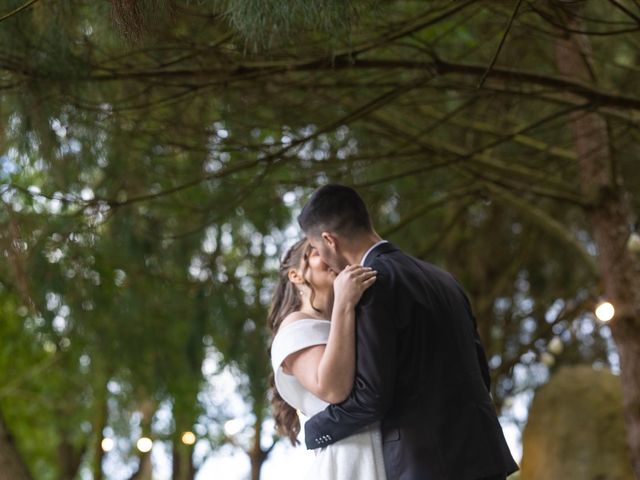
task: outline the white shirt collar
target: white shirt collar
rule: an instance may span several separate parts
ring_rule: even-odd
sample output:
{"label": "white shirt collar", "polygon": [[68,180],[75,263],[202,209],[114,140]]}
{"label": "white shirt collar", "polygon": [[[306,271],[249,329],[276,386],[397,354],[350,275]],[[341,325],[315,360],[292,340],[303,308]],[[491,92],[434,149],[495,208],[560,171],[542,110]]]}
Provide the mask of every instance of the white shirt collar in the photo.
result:
{"label": "white shirt collar", "polygon": [[360,265],[364,265],[365,262],[370,252],[378,246],[384,243],[388,243],[388,241],[384,240],[380,240],[382,241],[379,241],[373,245],[366,251],[361,260]]}

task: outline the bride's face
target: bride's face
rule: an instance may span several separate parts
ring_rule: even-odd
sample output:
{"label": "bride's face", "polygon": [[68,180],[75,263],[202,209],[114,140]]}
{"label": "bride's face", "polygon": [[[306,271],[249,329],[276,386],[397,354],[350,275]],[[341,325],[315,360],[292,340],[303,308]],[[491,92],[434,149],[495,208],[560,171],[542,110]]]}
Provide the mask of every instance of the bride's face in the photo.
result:
{"label": "bride's face", "polygon": [[337,274],[322,259],[317,249],[312,247],[309,252],[307,257],[308,267],[305,273],[305,279],[317,290],[324,290],[332,288],[334,280]]}

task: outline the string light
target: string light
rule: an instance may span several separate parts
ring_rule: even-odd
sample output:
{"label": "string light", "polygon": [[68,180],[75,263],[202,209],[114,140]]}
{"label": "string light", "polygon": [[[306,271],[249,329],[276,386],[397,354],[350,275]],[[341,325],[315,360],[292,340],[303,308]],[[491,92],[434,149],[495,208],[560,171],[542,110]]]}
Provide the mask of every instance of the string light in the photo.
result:
{"label": "string light", "polygon": [[113,439],[109,438],[104,438],[101,442],[101,447],[104,452],[108,452],[112,450],[114,447],[114,443]]}
{"label": "string light", "polygon": [[151,450],[153,446],[153,442],[150,438],[146,437],[143,437],[138,440],[136,445],[139,451],[143,453],[148,453],[146,452],[152,451]]}
{"label": "string light", "polygon": [[613,305],[609,302],[604,301],[606,302],[602,302],[596,307],[595,312],[596,317],[601,321],[606,322],[610,321],[614,317],[615,313],[615,309]]}
{"label": "string light", "polygon": [[183,433],[181,438],[182,442],[186,445],[191,445],[195,444],[196,440],[196,437],[194,433],[190,431],[188,431]]}

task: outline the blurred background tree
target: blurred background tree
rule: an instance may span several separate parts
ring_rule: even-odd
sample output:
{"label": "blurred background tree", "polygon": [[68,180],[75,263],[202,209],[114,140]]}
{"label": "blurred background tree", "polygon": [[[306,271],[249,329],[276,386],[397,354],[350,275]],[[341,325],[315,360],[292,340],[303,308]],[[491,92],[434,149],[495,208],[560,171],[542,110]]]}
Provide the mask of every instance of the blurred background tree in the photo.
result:
{"label": "blurred background tree", "polygon": [[[519,408],[559,365],[585,363],[608,366],[621,375],[629,445],[636,474],[640,478],[640,264],[637,243],[640,173],[637,168],[640,97],[637,90],[640,8],[635,1],[419,2],[186,1],[36,2],[10,0],[0,13],[0,243],[4,261],[0,265],[0,386],[0,465],[11,465],[11,479],[71,479],[90,471],[94,478],[148,478],[152,457],[135,449],[141,435],[154,440],[171,459],[173,479],[193,478],[208,458],[226,447],[246,452],[255,480],[275,441],[266,393],[268,332],[264,320],[279,256],[298,237],[294,216],[313,188],[330,180],[355,186],[367,200],[379,232],[408,252],[452,271],[469,291],[493,372],[493,397],[505,421],[521,426],[527,417]],[[615,304],[617,314],[608,326],[595,320],[591,311],[603,297]],[[225,394],[230,379],[247,407],[238,413]]]}

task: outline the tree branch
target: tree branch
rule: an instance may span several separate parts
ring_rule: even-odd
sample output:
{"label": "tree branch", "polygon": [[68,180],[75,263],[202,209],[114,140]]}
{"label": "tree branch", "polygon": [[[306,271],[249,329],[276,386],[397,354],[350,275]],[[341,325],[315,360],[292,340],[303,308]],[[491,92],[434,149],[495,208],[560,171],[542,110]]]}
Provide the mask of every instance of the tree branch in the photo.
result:
{"label": "tree branch", "polygon": [[522,0],[517,0],[516,5],[507,25],[497,49],[487,69],[479,81],[478,88],[482,87],[485,81],[496,62],[500,52],[502,49],[512,25],[515,18],[521,5]]}
{"label": "tree branch", "polygon": [[30,0],[30,1],[23,5],[6,14],[1,17],[0,18],[0,22],[1,22],[15,15],[28,8],[32,5],[36,3],[38,0]]}

